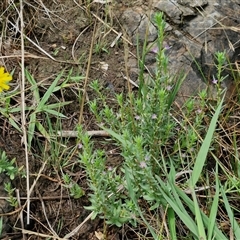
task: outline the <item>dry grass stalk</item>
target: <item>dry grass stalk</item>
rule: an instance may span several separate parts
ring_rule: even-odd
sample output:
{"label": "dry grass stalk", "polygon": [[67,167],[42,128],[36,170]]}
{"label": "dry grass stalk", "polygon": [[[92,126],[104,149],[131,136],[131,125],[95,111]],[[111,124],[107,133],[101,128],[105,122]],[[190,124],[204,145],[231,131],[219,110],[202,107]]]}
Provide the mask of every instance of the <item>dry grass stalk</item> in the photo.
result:
{"label": "dry grass stalk", "polygon": [[25,105],[26,107],[25,98],[25,70],[24,45],[24,28],[23,9],[23,2],[24,1],[20,0],[20,12],[21,30],[20,28],[21,36],[21,54],[22,52],[21,61],[21,77],[22,75],[21,82],[21,106],[22,110],[21,115],[22,125],[22,129],[23,137],[22,135],[25,151],[26,171],[26,182],[27,198],[27,202],[26,200],[27,206],[27,224],[30,224],[30,192],[29,173],[29,160],[28,151],[27,134],[27,130],[26,128],[27,124],[25,112]]}

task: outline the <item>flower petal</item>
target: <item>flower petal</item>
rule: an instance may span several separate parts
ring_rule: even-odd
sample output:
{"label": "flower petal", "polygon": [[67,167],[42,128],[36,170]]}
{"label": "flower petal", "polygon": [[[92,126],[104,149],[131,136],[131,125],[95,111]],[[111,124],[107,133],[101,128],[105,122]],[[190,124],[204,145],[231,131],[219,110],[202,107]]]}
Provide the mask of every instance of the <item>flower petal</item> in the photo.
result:
{"label": "flower petal", "polygon": [[12,76],[10,75],[6,75],[8,74],[1,76],[0,77],[0,82],[8,82],[12,80]]}
{"label": "flower petal", "polygon": [[0,75],[4,74],[4,67],[0,67]]}
{"label": "flower petal", "polygon": [[7,84],[4,83],[0,83],[0,88],[7,90],[10,88]]}
{"label": "flower petal", "polygon": [[0,67],[0,92],[2,92],[4,90],[8,90],[10,88],[9,84],[10,83],[8,82],[12,80],[12,76],[7,72],[5,74],[4,70],[5,71],[4,67]]}

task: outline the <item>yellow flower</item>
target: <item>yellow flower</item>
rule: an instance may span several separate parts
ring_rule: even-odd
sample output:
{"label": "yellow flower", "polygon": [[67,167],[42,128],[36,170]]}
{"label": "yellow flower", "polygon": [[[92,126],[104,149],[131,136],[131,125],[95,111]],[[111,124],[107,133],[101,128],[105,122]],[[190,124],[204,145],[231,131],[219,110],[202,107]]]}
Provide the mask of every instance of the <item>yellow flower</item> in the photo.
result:
{"label": "yellow flower", "polygon": [[0,67],[0,92],[4,91],[2,90],[7,90],[11,87],[8,84],[10,83],[8,82],[12,80],[12,76],[7,72],[5,74],[4,69],[4,67]]}

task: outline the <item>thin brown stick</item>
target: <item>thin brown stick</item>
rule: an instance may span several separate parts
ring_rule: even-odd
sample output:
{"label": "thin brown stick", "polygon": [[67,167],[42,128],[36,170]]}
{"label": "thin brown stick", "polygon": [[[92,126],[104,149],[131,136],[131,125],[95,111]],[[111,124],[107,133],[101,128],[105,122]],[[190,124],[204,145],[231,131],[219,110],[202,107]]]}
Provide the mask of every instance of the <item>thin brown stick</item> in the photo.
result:
{"label": "thin brown stick", "polygon": [[46,211],[44,202],[41,196],[41,195],[37,189],[37,193],[39,197],[42,207],[43,213],[44,215],[49,228],[50,229],[52,234],[54,237],[58,237],[57,233],[55,232],[48,219]]}
{"label": "thin brown stick", "polygon": [[[21,202],[20,198],[19,189],[16,189],[16,194],[19,208],[20,207],[21,209]],[[20,216],[20,220],[21,228],[24,229],[24,228],[23,213],[21,212]],[[27,239],[25,234],[23,231],[22,234],[23,240],[26,240]]]}
{"label": "thin brown stick", "polygon": [[[20,207],[20,209],[22,212],[28,203],[29,200],[30,202],[30,196],[36,184],[42,173],[42,172],[44,169],[47,162],[44,162],[41,168],[40,169],[38,174],[36,178],[31,186],[31,188],[29,190],[28,195],[26,201],[22,207],[22,210]],[[16,211],[17,212],[20,210]]]}
{"label": "thin brown stick", "polygon": [[40,237],[44,237],[42,238],[47,239],[64,240],[68,240],[65,238],[61,238],[56,236],[46,235],[48,234],[43,234],[38,232],[34,232],[32,231],[19,228],[15,228],[15,229],[20,230],[24,233],[26,234],[33,235]]}
{"label": "thin brown stick", "polygon": [[[59,200],[64,199],[68,199],[75,198],[68,195],[63,195],[65,196],[42,196],[41,198],[42,200],[47,201]],[[39,201],[40,199],[39,197],[31,197],[29,198],[33,201]],[[9,200],[9,197],[0,197],[0,200],[7,200],[5,201]],[[22,200],[27,200],[27,198],[25,195],[24,197],[20,197],[19,200],[24,201]],[[16,214],[16,211],[12,211],[10,215],[14,214],[15,212]],[[17,209],[18,211],[23,208],[21,207]],[[1,215],[0,216],[3,216],[9,213],[6,213]]]}
{"label": "thin brown stick", "polygon": [[23,9],[23,2],[24,1],[20,0],[20,15],[21,27],[20,31],[21,35],[21,55],[22,53],[21,60],[21,73],[22,77],[21,88],[21,111],[22,109],[21,115],[22,127],[24,146],[25,153],[26,171],[26,179],[27,203],[27,224],[30,224],[30,192],[29,187],[30,189],[29,176],[29,164],[28,149],[27,136],[27,132],[26,125],[27,127],[25,112],[25,104],[26,106],[25,99],[25,70],[24,45],[24,28]]}
{"label": "thin brown stick", "polygon": [[83,33],[90,27],[90,25],[88,26],[81,31],[81,32],[75,40],[73,45],[72,48],[72,57],[75,63],[76,62],[77,64],[77,59],[75,57],[74,51],[76,43],[78,42],[78,40]]}
{"label": "thin brown stick", "polygon": [[[94,137],[109,137],[110,135],[109,133],[103,130],[97,130],[95,131],[88,131],[86,132],[89,136]],[[78,136],[78,132],[76,131],[58,131],[57,134],[62,137],[66,137],[75,138]]]}
{"label": "thin brown stick", "polygon": [[91,43],[89,54],[88,63],[86,73],[83,89],[83,92],[81,102],[80,111],[79,120],[79,124],[83,123],[82,122],[83,116],[83,111],[86,95],[86,91],[88,80],[89,75],[90,71],[91,62],[93,49],[94,40],[95,36],[96,28],[96,23],[95,21],[94,27]]}
{"label": "thin brown stick", "polygon": [[5,213],[0,214],[0,217],[5,216],[10,216],[15,214],[24,209],[22,208],[24,207],[20,207],[15,210],[11,212]]}

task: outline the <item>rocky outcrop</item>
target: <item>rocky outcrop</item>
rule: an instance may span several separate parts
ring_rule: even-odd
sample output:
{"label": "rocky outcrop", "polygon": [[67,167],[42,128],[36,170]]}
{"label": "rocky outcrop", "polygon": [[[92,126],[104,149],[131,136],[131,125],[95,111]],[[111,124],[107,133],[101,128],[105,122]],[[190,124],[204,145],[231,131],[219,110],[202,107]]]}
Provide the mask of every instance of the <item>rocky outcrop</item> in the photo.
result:
{"label": "rocky outcrop", "polygon": [[[226,1],[222,0],[154,0],[152,6],[152,10],[147,13],[142,8],[128,9],[122,14],[122,22],[127,34],[131,37],[133,44],[137,45],[137,40],[142,43],[146,38],[149,44],[153,43],[157,37],[157,30],[152,20],[155,12],[159,11],[163,12],[167,23],[165,45],[170,46],[167,52],[169,59],[169,67],[172,75],[178,74],[180,71],[184,71],[187,75],[179,93],[179,101],[183,102],[187,96],[195,95],[200,90],[207,86],[214,91],[214,86],[211,86],[213,77],[217,73],[213,64],[215,60],[213,55],[218,51],[225,51],[230,62],[233,63],[240,58],[240,42],[239,38],[240,30],[240,4],[239,0],[230,0]],[[149,51],[146,64],[148,68],[154,72],[155,64],[155,59],[154,52]],[[130,76],[137,76],[137,60],[132,57],[129,61]],[[227,87],[229,94],[232,92],[233,81],[229,74],[222,86]]]}

